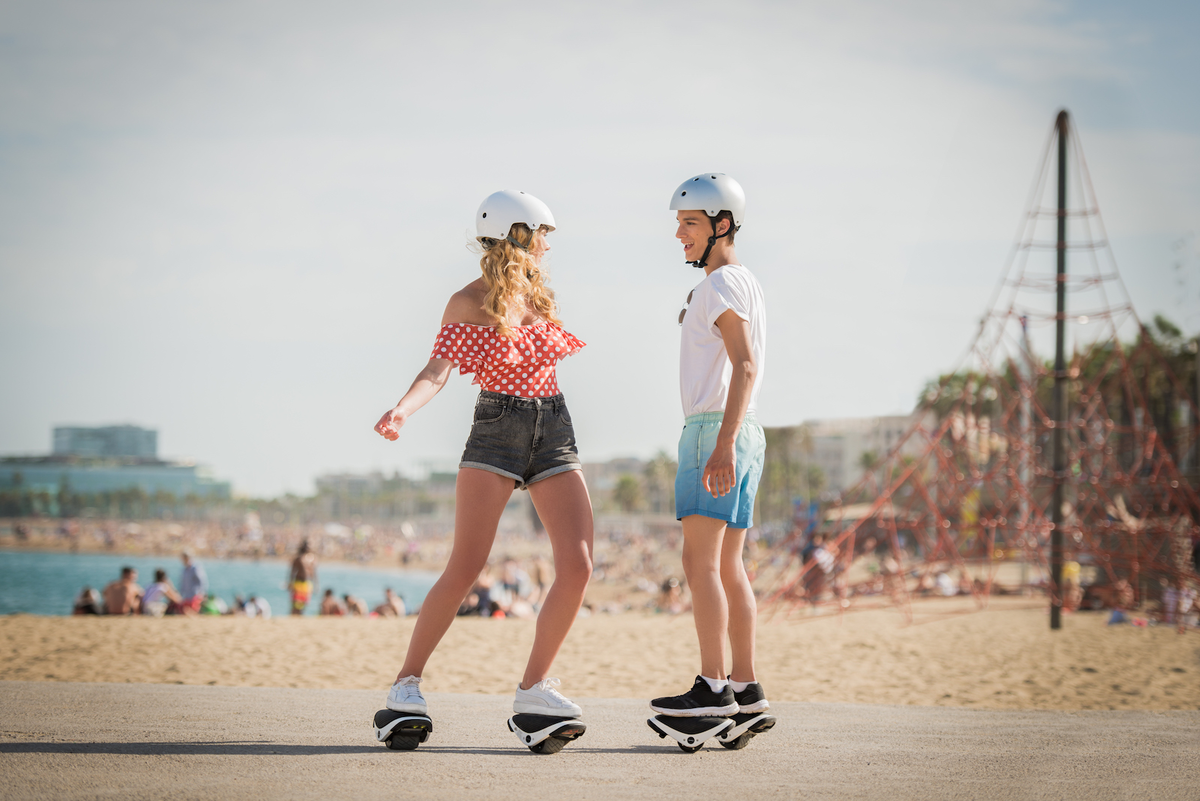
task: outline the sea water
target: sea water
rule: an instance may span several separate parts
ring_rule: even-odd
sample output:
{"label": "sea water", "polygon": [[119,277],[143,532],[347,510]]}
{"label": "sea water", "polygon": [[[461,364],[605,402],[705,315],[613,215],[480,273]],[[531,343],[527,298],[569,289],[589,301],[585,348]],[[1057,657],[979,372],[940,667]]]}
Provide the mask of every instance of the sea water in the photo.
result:
{"label": "sea water", "polygon": [[[0,550],[0,614],[26,613],[44,615],[71,615],[76,597],[85,585],[98,590],[119,577],[122,566],[130,566],[138,570],[138,584],[144,587],[153,582],[155,569],[164,569],[177,589],[180,582],[183,566],[179,557]],[[325,589],[332,589],[339,599],[347,593],[364,600],[372,610],[383,601],[387,586],[403,598],[410,613],[417,609],[437,577],[433,573],[362,567],[345,563],[321,562],[318,566],[317,587],[306,613],[316,615]],[[290,597],[286,588],[291,560],[198,559],[209,580],[209,591],[232,606],[235,594],[247,599],[252,595],[267,599],[275,616],[289,613]]]}

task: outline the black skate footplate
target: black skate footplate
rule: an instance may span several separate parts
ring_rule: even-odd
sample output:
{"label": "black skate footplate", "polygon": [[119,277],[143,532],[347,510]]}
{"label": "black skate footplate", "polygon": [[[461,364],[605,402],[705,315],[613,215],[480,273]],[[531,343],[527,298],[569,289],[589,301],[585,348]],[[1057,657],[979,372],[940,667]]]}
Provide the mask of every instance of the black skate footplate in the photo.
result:
{"label": "black skate footplate", "polygon": [[658,715],[647,720],[650,728],[661,738],[669,737],[675,740],[684,752],[693,753],[699,750],[706,741],[725,732],[735,725],[733,718],[712,716],[690,717]]}
{"label": "black skate footplate", "polygon": [[373,720],[373,727],[377,740],[383,743],[391,750],[413,751],[428,739],[433,727],[431,718],[426,715],[399,712],[383,708],[376,713]]}
{"label": "black skate footplate", "polygon": [[559,752],[567,744],[583,735],[587,726],[578,719],[523,713],[513,715],[507,722],[508,727],[524,745],[536,754],[553,754]]}
{"label": "black skate footplate", "polygon": [[738,713],[729,718],[735,724],[719,734],[719,741],[722,746],[728,749],[737,750],[744,748],[755,735],[765,732],[772,728],[776,722],[776,718],[764,711],[751,713]]}

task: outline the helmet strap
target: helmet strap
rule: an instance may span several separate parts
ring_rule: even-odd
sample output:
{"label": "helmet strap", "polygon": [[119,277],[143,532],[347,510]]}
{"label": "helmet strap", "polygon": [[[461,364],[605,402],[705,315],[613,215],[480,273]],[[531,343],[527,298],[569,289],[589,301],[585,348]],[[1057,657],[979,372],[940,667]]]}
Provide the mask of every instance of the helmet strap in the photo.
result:
{"label": "helmet strap", "polygon": [[508,242],[519,249],[526,252],[529,250],[529,246],[522,244],[517,240],[510,234],[504,239]]}
{"label": "helmet strap", "polygon": [[707,260],[717,239],[723,238],[729,235],[735,229],[731,221],[728,229],[724,234],[716,235],[716,217],[709,217],[713,230],[713,235],[708,238],[706,249],[700,259],[695,261],[688,261],[686,262],[696,268],[702,269],[707,266]]}

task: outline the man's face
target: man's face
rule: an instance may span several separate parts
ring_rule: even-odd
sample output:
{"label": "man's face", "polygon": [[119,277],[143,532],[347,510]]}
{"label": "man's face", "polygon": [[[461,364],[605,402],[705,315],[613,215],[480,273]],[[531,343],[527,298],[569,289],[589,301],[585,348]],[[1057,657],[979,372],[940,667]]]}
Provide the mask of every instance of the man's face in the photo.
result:
{"label": "man's face", "polygon": [[[713,235],[713,227],[710,219],[704,211],[698,210],[682,210],[677,212],[677,218],[678,226],[676,236],[684,246],[685,260],[694,261],[698,260],[706,247],[708,238]],[[728,226],[727,222],[723,220],[718,225],[717,234],[722,233]]]}

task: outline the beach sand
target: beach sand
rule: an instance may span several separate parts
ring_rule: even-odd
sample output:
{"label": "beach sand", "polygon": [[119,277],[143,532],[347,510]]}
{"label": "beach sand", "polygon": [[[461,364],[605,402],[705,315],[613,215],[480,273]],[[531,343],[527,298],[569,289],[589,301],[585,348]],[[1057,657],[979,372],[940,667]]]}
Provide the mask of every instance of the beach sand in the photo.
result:
{"label": "beach sand", "polygon": [[[814,617],[759,617],[758,675],[773,700],[951,706],[1001,710],[1200,710],[1200,633],[1179,634],[1170,627],[1107,626],[1105,613],[1067,614],[1061,631],[1050,632],[1046,608],[1032,599],[993,599],[989,610],[976,612],[970,599],[924,601],[914,606],[913,624],[891,609]],[[0,680],[162,683],[201,685],[379,690],[381,701],[401,662],[415,619],[391,620],[336,618],[77,618],[17,615],[0,618]],[[554,666],[567,694],[583,697],[647,698],[683,690],[698,670],[698,654],[691,615],[631,614],[580,618]],[[534,634],[534,620],[457,619],[427,667],[424,687],[432,692],[510,694],[521,674]]]}

